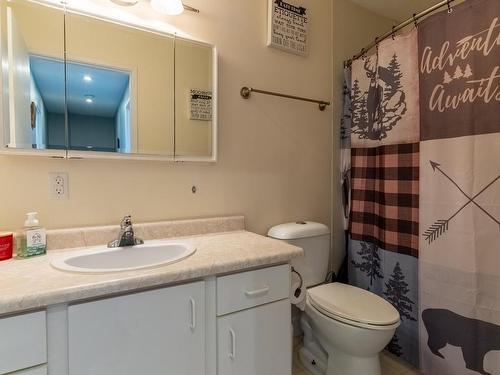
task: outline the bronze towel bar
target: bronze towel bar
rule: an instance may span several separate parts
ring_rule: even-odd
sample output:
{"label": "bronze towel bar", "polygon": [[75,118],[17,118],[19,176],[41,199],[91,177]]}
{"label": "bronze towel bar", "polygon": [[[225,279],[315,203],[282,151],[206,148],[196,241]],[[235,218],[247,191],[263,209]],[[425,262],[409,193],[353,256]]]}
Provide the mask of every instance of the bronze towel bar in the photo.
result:
{"label": "bronze towel bar", "polygon": [[240,94],[244,99],[249,99],[252,92],[268,95],[298,100],[315,103],[319,104],[319,110],[324,111],[326,107],[332,103],[325,101],[312,99],[295,96],[279,93],[269,91],[261,90],[250,87],[244,87],[240,90]]}

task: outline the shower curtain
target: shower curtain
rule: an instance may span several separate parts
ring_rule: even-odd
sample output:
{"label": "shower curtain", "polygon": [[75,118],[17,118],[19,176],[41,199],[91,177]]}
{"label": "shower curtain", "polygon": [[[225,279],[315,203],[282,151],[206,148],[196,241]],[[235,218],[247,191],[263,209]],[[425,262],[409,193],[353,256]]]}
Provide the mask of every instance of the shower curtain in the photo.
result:
{"label": "shower curtain", "polygon": [[349,103],[344,108],[344,118],[350,118],[349,128],[344,125],[343,133],[350,132],[351,188],[349,230],[349,282],[378,294],[393,304],[400,314],[402,323],[387,349],[430,375],[500,374],[500,0],[467,0],[451,10],[432,15],[411,32],[382,42],[374,54],[355,61],[345,75],[351,77]]}

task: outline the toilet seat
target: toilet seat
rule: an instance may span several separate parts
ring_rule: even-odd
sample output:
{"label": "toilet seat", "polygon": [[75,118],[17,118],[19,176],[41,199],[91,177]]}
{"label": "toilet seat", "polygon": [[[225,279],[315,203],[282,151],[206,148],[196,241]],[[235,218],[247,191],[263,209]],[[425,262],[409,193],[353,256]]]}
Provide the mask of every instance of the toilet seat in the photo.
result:
{"label": "toilet seat", "polygon": [[384,330],[393,329],[399,326],[400,320],[398,311],[388,302],[382,298],[366,290],[349,285],[340,283],[325,284],[309,289],[307,297],[312,307],[324,315],[341,322],[358,327],[377,330]]}

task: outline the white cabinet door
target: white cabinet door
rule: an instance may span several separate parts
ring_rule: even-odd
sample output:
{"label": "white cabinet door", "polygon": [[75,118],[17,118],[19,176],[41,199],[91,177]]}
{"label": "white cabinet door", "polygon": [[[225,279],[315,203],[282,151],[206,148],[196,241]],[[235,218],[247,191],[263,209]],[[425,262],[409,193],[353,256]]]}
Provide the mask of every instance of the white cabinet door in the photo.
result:
{"label": "white cabinet door", "polygon": [[218,375],[291,375],[292,352],[291,333],[290,301],[284,300],[226,315],[218,318]]}
{"label": "white cabinet door", "polygon": [[205,371],[205,318],[204,281],[194,283],[128,295],[70,306],[68,310],[69,348],[69,375],[203,375]]}
{"label": "white cabinet door", "polygon": [[46,311],[31,313],[8,317],[0,319],[0,374],[4,374],[42,364],[47,362],[47,346]]}

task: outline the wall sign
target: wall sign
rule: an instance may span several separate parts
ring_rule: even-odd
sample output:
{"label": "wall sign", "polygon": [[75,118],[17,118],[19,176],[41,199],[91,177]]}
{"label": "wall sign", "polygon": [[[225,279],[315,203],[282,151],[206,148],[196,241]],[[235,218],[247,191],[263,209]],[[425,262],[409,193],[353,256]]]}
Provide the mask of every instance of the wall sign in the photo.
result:
{"label": "wall sign", "polygon": [[211,121],[212,119],[212,93],[211,91],[195,89],[190,89],[190,120]]}
{"label": "wall sign", "polygon": [[293,4],[280,0],[269,0],[268,23],[268,34],[267,45],[276,48],[292,53],[305,56],[308,54],[308,41],[309,17],[306,8],[297,4]]}

